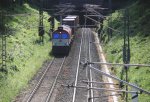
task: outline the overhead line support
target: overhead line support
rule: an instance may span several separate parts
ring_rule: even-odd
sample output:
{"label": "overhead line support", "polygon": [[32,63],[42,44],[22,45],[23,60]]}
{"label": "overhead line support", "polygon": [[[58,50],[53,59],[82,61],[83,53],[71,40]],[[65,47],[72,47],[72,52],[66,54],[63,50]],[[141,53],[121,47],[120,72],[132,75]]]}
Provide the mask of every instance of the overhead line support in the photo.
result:
{"label": "overhead line support", "polygon": [[2,12],[0,12],[0,35],[2,39],[2,43],[1,41],[2,47],[2,55],[1,53],[2,61],[2,68],[1,66],[0,71],[6,73],[7,75],[7,72],[8,74],[6,61],[7,57],[7,53],[6,49],[7,51],[6,46],[7,46],[6,41],[6,33],[5,35],[6,31],[4,20],[4,15],[6,15]]}

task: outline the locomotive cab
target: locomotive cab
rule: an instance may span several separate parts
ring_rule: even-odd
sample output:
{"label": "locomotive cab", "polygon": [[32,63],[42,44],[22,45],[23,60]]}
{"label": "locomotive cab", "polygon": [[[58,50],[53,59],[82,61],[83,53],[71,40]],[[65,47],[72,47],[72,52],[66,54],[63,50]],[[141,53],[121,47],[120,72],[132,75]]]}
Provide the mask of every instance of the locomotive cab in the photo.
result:
{"label": "locomotive cab", "polygon": [[79,24],[79,16],[75,15],[69,15],[65,17],[62,21],[62,25],[56,30],[52,33],[52,53],[55,54],[68,54],[70,50],[71,44],[75,35],[75,33]]}
{"label": "locomotive cab", "polygon": [[70,28],[66,26],[61,26],[63,27],[58,27],[58,30],[54,31],[52,34],[52,53],[55,54],[68,54],[70,49],[71,37],[71,28]]}

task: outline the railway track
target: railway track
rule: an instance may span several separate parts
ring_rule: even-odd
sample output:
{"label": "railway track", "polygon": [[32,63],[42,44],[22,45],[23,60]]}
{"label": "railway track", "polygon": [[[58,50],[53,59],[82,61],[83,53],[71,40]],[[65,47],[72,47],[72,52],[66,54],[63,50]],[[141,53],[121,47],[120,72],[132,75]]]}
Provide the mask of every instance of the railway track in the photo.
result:
{"label": "railway track", "polygon": [[[88,89],[91,87],[92,87],[92,83],[90,84],[86,84],[82,82],[83,80],[92,81],[93,77],[92,79],[92,74],[91,69],[90,71],[87,67],[84,71],[81,65],[80,67],[80,61],[82,61],[86,62],[88,60],[92,61],[91,60],[91,54],[90,50],[91,51],[90,47],[91,47],[90,45],[91,37],[89,29],[83,28],[82,27],[81,34],[80,49],[79,48],[78,61],[77,66],[75,82],[74,86],[82,86],[86,86],[87,88]],[[74,92],[72,102],[76,102],[84,100],[85,102],[89,102],[89,101],[90,97],[93,97],[93,90],[90,89],[90,90],[82,89],[78,89],[75,87],[74,90]],[[82,95],[81,96],[77,94],[81,94],[82,92]],[[90,100],[92,102],[94,101],[92,100]],[[83,95],[84,93],[84,97]]]}
{"label": "railway track", "polygon": [[[78,61],[76,69],[76,74],[74,88],[73,98],[71,102],[102,102],[107,102],[107,97],[106,99],[105,97],[105,101],[103,101],[104,97],[103,99],[102,95],[106,94],[102,91],[94,90],[91,88],[96,87],[103,87],[105,86],[101,86],[94,83],[85,83],[84,80],[88,81],[86,82],[91,82],[96,81],[101,82],[101,76],[91,70],[91,69],[87,67],[89,66],[83,67],[83,65],[80,65],[79,62],[86,62],[88,59],[88,61],[99,60],[97,57],[97,53],[95,49],[96,49],[94,42],[93,44],[94,41],[91,29],[89,28],[82,28],[81,31],[80,44],[79,48],[80,47],[78,55]],[[84,86],[86,88],[79,88],[80,86]],[[99,66],[95,66],[98,68],[99,68]],[[96,99],[94,98],[95,96],[96,98]],[[98,97],[100,98],[97,98]]]}
{"label": "railway track", "polygon": [[[96,50],[95,49],[93,37],[91,29],[87,28],[83,28],[81,29],[80,29],[77,36],[76,37],[70,52],[65,61],[65,58],[55,58],[49,63],[48,68],[44,67],[45,71],[42,71],[42,76],[40,72],[41,80],[39,77],[36,79],[40,79],[39,83],[36,80],[32,83],[38,83],[33,90],[33,88],[28,91],[26,95],[24,95],[25,97],[26,98],[22,97],[23,101],[21,99],[17,102],[109,102],[107,101],[102,101],[108,99],[101,96],[104,95],[104,92],[96,91],[98,90],[93,90],[92,87],[102,87],[94,83],[90,83],[88,82],[96,81],[100,82],[100,75],[92,71],[89,70],[91,69],[87,67],[89,66],[83,67],[83,65],[79,63],[82,63],[80,62],[92,61],[98,61],[97,54]],[[67,85],[71,85],[75,86],[71,88],[67,88],[70,87]],[[91,65],[98,68],[99,68],[99,66]],[[85,87],[83,88],[78,88],[80,87]],[[95,97],[97,98],[95,100],[94,96]],[[63,85],[65,86],[67,87],[63,87]],[[34,91],[31,92],[30,90]]]}
{"label": "railway track", "polygon": [[51,62],[50,64],[49,62],[49,64],[44,72],[41,77],[37,84],[36,84],[34,88],[30,94],[27,100],[25,101],[28,102],[48,102],[52,99],[52,95],[54,90],[57,83],[58,77],[65,61],[66,57],[62,58],[53,58]]}

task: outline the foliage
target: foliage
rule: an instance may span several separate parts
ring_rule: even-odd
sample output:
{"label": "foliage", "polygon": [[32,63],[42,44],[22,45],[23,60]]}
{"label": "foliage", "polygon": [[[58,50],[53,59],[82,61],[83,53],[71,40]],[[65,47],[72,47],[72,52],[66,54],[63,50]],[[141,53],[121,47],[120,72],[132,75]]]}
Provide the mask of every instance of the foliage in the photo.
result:
{"label": "foliage", "polygon": [[[44,36],[44,41],[43,43],[39,41],[38,30],[38,24],[39,18],[38,11],[34,9],[33,9],[27,4],[22,5],[24,6],[20,6],[16,5],[12,10],[10,9],[4,9],[7,10],[7,14],[10,15],[5,18],[5,24],[7,28],[7,38],[7,67],[8,73],[6,76],[5,74],[0,72],[0,102],[10,102],[23,88],[27,87],[28,81],[32,78],[42,65],[44,61],[50,59],[51,57],[49,54],[51,50],[51,45],[49,35],[48,33],[49,29],[49,22],[48,24],[47,20],[49,17],[47,13],[44,13],[44,27],[46,32]],[[0,45],[0,51],[1,49],[1,43]]]}
{"label": "foliage", "polygon": [[[150,47],[149,48],[150,43],[150,28],[149,30],[150,23],[148,19],[150,18],[150,9],[148,6],[144,6],[142,5],[147,5],[146,2],[148,3],[149,2],[145,0],[145,2],[142,0],[135,2],[127,7],[129,9],[130,19],[130,41],[131,55],[131,59],[130,63],[136,64],[140,63],[141,64],[149,64],[150,62],[150,51],[149,53]],[[102,41],[104,44],[103,49],[104,47],[105,54],[106,52],[108,62],[119,63],[123,63],[122,59],[123,39],[124,25],[122,17],[123,17],[124,13],[124,9],[117,10],[111,15],[104,21],[104,25],[105,25],[103,30],[104,34],[102,34]],[[149,77],[150,72],[150,68],[142,67],[130,67],[128,71],[129,75],[129,82],[137,84],[138,86],[143,88],[146,90],[150,91],[150,75]],[[110,23],[108,23],[108,20],[112,20],[112,26],[113,28],[118,30],[123,33],[120,33],[113,31],[113,35],[111,39],[108,39],[108,34],[107,30],[108,30],[107,26],[109,25],[110,27]],[[139,96],[139,102],[149,102],[150,98],[148,95],[142,94],[140,95]],[[121,76],[121,73],[122,67],[118,67],[113,70],[115,74],[119,77]]]}

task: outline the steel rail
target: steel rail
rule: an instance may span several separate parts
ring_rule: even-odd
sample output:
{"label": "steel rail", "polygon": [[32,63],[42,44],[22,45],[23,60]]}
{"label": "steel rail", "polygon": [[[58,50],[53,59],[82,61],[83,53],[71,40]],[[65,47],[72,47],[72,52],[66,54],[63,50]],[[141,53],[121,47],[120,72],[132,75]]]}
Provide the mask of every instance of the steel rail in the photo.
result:
{"label": "steel rail", "polygon": [[[86,52],[87,50],[86,51],[87,47],[88,46],[82,46],[85,48],[83,50],[85,53],[84,52],[85,56],[84,61],[86,64],[87,58],[86,60],[87,56]],[[85,35],[83,36],[84,40],[83,38],[84,45],[87,45],[86,40],[86,36]]]}
{"label": "steel rail", "polygon": [[[83,39],[83,31],[82,33],[81,40],[79,53],[77,67],[76,76],[75,81],[75,85],[74,83],[75,87],[77,84],[79,71],[80,61],[81,55],[81,51]],[[76,88],[74,88],[74,90],[72,102],[75,102],[76,92]]]}
{"label": "steel rail", "polygon": [[[89,51],[89,60],[92,61],[91,56],[91,44],[90,46],[91,42],[90,44],[91,40],[91,33],[93,33],[89,31],[88,34],[88,38],[89,48],[88,53]],[[90,91],[90,96],[91,102],[94,102],[94,99],[91,99],[91,97],[94,97],[94,93],[92,89]],[[89,79],[91,80],[88,80],[92,82],[93,81],[92,72],[90,68],[89,72],[89,76],[90,78]],[[93,83],[90,83],[90,88],[93,87]],[[91,65],[90,66],[91,68]]]}
{"label": "steel rail", "polygon": [[54,61],[55,58],[53,58],[51,62],[51,64],[50,62],[43,74],[39,81],[31,93],[26,102],[30,102],[32,99],[35,93],[41,84],[47,72],[51,66]]}
{"label": "steel rail", "polygon": [[[85,58],[85,62],[88,58],[88,46],[86,45],[90,44],[86,41],[87,37],[88,36],[83,35],[85,36],[85,40],[86,44],[85,42],[86,47],[86,51],[85,56],[86,54]],[[88,102],[89,100],[90,93],[91,92],[87,91],[87,100],[86,101]],[[88,70],[90,69],[86,68],[86,77],[89,82],[88,74]],[[87,83],[87,87],[89,90],[89,85]],[[87,27],[86,23],[85,26],[86,27]],[[86,34],[86,32],[83,33]],[[85,29],[84,30],[85,32]]]}
{"label": "steel rail", "polygon": [[[84,39],[84,49],[83,49],[85,53],[84,52],[85,56],[84,60],[86,63],[88,56],[87,58],[88,55],[88,51],[87,53],[88,46],[85,46],[89,44],[87,43],[86,38],[88,36],[85,36],[86,32],[85,31],[85,27],[84,30],[84,37],[83,35]],[[88,69],[86,67],[86,77],[88,81]],[[89,92],[87,92],[87,102],[88,102],[89,98]],[[85,24],[87,23],[85,18],[85,22],[84,27],[88,26]],[[89,85],[87,84],[88,89],[89,87]]]}
{"label": "steel rail", "polygon": [[101,73],[101,74],[116,80],[130,86],[135,88],[138,89],[142,94],[142,92],[146,94],[150,95],[150,92],[143,89],[135,85],[120,79],[115,76],[108,74],[92,66],[90,67],[89,68],[94,70],[100,73]]}
{"label": "steel rail", "polygon": [[54,79],[53,84],[50,90],[46,100],[45,102],[49,102],[55,87],[58,77],[63,66],[66,58],[65,56],[60,67],[56,76],[55,81]]}
{"label": "steel rail", "polygon": [[[87,36],[85,36],[86,32],[85,28],[84,29],[84,36],[85,40],[84,38],[85,42],[85,48],[86,46],[85,53],[85,63],[87,60],[89,55],[88,54],[88,46],[87,45],[89,44],[86,39],[87,39]],[[86,101],[88,102],[89,101],[89,97],[90,93],[91,92],[87,91],[87,100]],[[88,73],[88,68],[86,68],[86,77],[89,82]],[[87,23],[85,18],[85,26],[86,28],[87,27],[86,23]],[[87,83],[87,87],[89,90],[89,85]]]}

